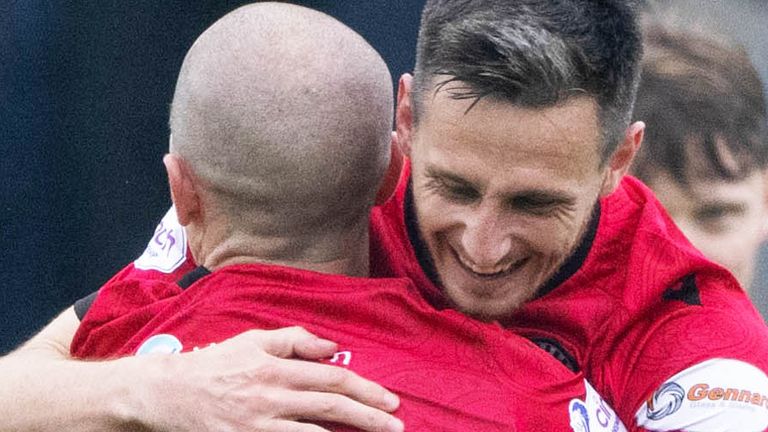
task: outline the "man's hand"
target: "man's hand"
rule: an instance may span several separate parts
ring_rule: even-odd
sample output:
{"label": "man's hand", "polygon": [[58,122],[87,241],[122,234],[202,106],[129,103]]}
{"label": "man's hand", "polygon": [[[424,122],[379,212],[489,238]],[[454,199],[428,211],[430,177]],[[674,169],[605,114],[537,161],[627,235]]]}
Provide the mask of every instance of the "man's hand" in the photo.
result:
{"label": "man's hand", "polygon": [[147,398],[159,409],[152,410],[157,416],[152,422],[159,430],[178,431],[326,431],[322,427],[305,422],[312,421],[334,422],[357,427],[365,431],[403,431],[403,424],[387,412],[396,410],[399,399],[384,388],[340,367],[295,359],[297,357],[312,360],[330,357],[338,349],[335,343],[317,338],[301,328],[294,327],[272,331],[249,331],[212,347],[186,354],[148,357],[164,365]]}
{"label": "man's hand", "polygon": [[149,432],[228,432],[283,431],[325,431],[320,427],[306,422],[334,422],[357,427],[365,431],[402,431],[402,423],[387,413],[397,409],[398,399],[380,386],[339,367],[295,359],[299,357],[311,360],[330,357],[336,350],[336,344],[318,338],[299,328],[247,332],[213,347],[190,353],[128,357],[105,361],[88,362],[71,359],[67,353],[79,322],[73,309],[69,308],[20,349],[0,359],[0,432],[50,431],[63,432],[143,431]]}

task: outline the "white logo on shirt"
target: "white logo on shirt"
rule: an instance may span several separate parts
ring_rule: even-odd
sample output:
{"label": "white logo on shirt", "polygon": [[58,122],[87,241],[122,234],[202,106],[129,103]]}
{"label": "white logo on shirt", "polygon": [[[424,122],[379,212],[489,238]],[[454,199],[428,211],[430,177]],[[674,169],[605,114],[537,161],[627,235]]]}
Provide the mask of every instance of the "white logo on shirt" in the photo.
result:
{"label": "white logo on shirt", "polygon": [[341,352],[336,352],[333,356],[330,361],[332,363],[340,363],[345,366],[347,366],[351,363],[352,353],[349,351],[339,351]]}
{"label": "white logo on shirt", "polygon": [[585,389],[585,399],[571,399],[569,406],[570,423],[571,429],[575,432],[627,432],[627,430],[614,411],[602,398],[594,388],[584,379]]}
{"label": "white logo on shirt", "polygon": [[711,359],[688,368],[672,377],[660,386],[639,409],[635,415],[638,425],[650,430],[659,431],[713,432],[740,431],[738,432],[763,431],[768,427],[768,378],[764,372],[752,365],[741,361],[729,359]]}

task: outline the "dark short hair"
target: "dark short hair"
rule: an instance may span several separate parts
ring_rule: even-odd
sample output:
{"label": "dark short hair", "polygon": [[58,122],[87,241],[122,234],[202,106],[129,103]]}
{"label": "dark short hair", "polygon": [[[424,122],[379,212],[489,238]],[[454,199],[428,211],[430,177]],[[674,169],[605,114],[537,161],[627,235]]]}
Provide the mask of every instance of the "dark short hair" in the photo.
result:
{"label": "dark short hair", "polygon": [[444,88],[447,83],[460,84],[450,89],[451,96],[460,99],[475,99],[490,98],[528,108],[552,107],[575,96],[584,95],[594,98],[599,107],[599,120],[603,137],[602,162],[606,161],[617,147],[629,123],[639,75],[639,62],[643,51],[636,0],[428,0],[422,14],[414,76],[414,120],[418,123],[424,94]]}
{"label": "dark short hair", "polygon": [[668,173],[679,184],[687,187],[691,176],[713,179],[734,180],[743,179],[756,169],[765,168],[768,158],[768,122],[762,84],[758,73],[743,49],[709,33],[673,29],[660,23],[651,23],[646,30],[646,57],[642,64],[643,74],[637,98],[635,117],[647,122],[645,142],[636,159],[633,169],[634,174],[647,181],[652,180],[654,173],[660,171]]}

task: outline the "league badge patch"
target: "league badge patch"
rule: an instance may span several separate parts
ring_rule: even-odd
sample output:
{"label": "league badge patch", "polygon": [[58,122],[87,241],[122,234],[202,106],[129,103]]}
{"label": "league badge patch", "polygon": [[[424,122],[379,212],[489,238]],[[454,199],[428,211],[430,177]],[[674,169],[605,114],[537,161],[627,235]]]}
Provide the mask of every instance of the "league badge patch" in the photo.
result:
{"label": "league badge patch", "polygon": [[176,213],[175,208],[171,207],[157,227],[153,236],[142,255],[138,259],[134,261],[134,265],[137,269],[146,270],[156,270],[165,273],[171,273],[179,267],[186,260],[187,244],[186,233],[183,226],[179,224]]}

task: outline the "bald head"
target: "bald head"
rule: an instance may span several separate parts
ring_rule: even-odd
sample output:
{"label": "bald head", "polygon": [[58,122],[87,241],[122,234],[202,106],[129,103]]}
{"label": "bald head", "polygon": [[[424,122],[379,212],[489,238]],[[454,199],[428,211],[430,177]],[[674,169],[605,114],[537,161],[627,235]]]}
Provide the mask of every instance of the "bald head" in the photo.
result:
{"label": "bald head", "polygon": [[392,111],[391,77],[383,60],[358,34],[331,17],[303,7],[281,3],[257,3],[237,9],[219,20],[201,35],[187,54],[178,79],[171,112],[171,152],[182,157],[237,230],[268,235],[339,230],[365,219],[388,161]]}

